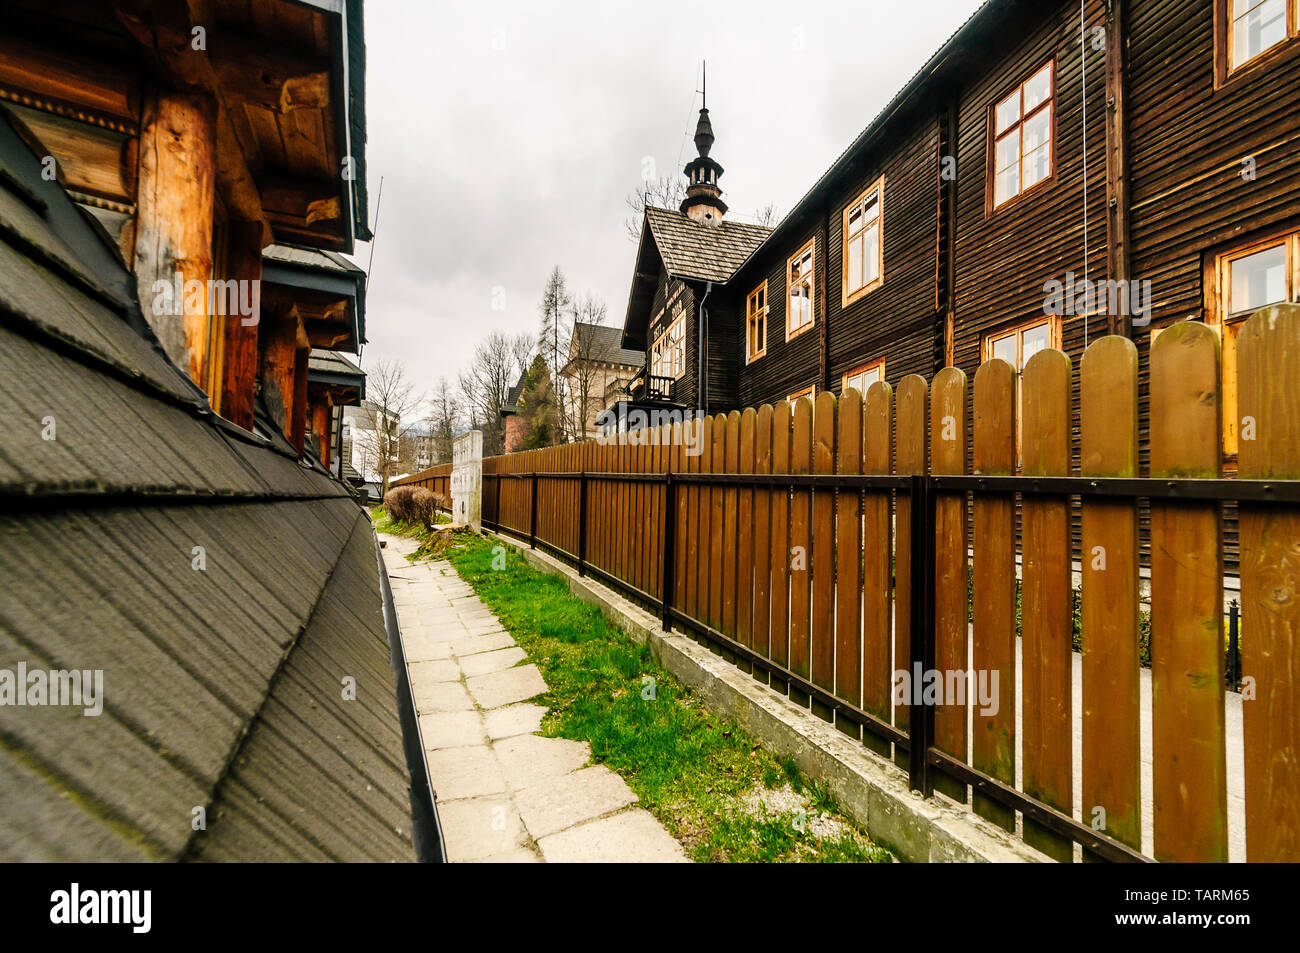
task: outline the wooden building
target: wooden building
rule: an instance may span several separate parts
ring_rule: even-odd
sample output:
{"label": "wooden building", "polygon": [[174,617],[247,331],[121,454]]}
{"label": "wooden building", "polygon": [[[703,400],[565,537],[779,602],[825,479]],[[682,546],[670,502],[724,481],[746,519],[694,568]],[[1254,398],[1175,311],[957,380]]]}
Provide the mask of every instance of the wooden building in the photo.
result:
{"label": "wooden building", "polygon": [[[358,282],[317,313],[310,289],[274,272],[285,255],[262,256],[271,243],[295,244],[307,255],[347,250],[365,231],[362,10],[360,1],[12,0],[0,36],[0,374],[9,404],[0,424],[0,721],[0,860],[397,861],[432,855],[438,837],[399,637],[387,626],[382,570],[372,524],[352,493],[305,450],[310,346],[353,348],[361,336]],[[14,704],[39,671],[62,693]]]}
{"label": "wooden building", "polygon": [[[683,363],[688,372],[673,389],[673,397],[712,412],[933,372],[949,364],[971,374],[989,357],[1005,357],[1018,368],[1038,347],[1065,349],[1077,367],[1085,342],[1110,333],[1132,336],[1139,352],[1144,464],[1147,354],[1151,337],[1172,322],[1202,319],[1221,331],[1225,377],[1234,381],[1237,322],[1247,313],[1269,303],[1300,300],[1300,3],[1297,0],[988,0],[878,114],[769,235],[736,263],[728,248],[691,247],[691,268],[667,263],[686,243],[670,243],[659,275],[681,279],[693,293],[712,280],[703,304],[695,293],[687,299],[702,315],[688,325]],[[642,238],[624,336],[633,346],[652,345],[669,290],[662,278],[656,283],[655,256]],[[707,389],[701,401],[696,378],[698,326],[706,327]],[[1235,410],[1224,408],[1224,451],[1229,471],[1235,463]],[[646,230],[657,239],[673,213],[650,210]],[[1099,284],[1092,298],[1083,294],[1085,278]]]}
{"label": "wooden building", "polygon": [[306,430],[307,354],[313,346],[355,353],[364,337],[356,308],[336,306],[340,296],[363,300],[354,280],[336,297],[289,292],[269,273],[263,289],[263,251],[270,246],[301,246],[298,253],[269,253],[267,268],[276,272],[304,271],[302,258],[351,251],[355,238],[370,238],[366,218],[363,91],[364,58],[359,2],[160,0],[14,0],[6,5],[4,34],[0,36],[0,99],[23,124],[44,153],[43,174],[54,176],[112,237],[138,287],[144,315],[166,353],[206,395],[213,411],[250,432],[262,404],[290,444],[303,451]]}

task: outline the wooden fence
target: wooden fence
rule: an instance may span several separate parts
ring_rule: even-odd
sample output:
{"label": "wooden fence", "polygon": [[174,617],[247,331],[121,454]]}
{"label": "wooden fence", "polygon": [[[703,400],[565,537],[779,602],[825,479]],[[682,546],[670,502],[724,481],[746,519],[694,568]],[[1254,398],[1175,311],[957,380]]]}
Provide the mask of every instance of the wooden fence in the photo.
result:
{"label": "wooden fence", "polygon": [[451,495],[450,484],[452,464],[441,464],[392,481],[392,487],[407,485],[421,486],[441,495],[444,501],[440,508],[450,513],[451,507]]}
{"label": "wooden fence", "polygon": [[[1282,307],[1252,316],[1237,338],[1241,447],[1237,479],[1221,479],[1219,336],[1202,323],[1175,324],[1153,343],[1150,372],[1150,473],[1138,475],[1137,352],[1126,337],[1100,338],[1082,356],[1080,417],[1071,420],[1072,360],[1059,350],[1038,352],[1018,376],[1006,362],[989,361],[973,377],[947,367],[929,384],[919,376],[855,391],[650,428],[612,441],[558,447],[484,460],[484,523],[543,545],[662,612],[666,626],[674,623],[909,770],[913,787],[970,803],[974,812],[1011,831],[1020,813],[1026,841],[1062,861],[1081,843],[1086,859],[1141,860],[1138,504],[1150,501],[1154,859],[1222,862],[1228,855],[1221,506],[1230,499],[1240,506],[1246,846],[1249,860],[1300,860],[1300,482],[1300,417],[1300,307]],[[1074,499],[1082,504],[1082,802],[1073,795],[1073,606],[1070,513]],[[895,674],[938,669],[950,689],[939,698],[894,697]],[[984,706],[955,694],[959,672],[997,673],[997,705]],[[1079,427],[1081,455],[1072,460],[1071,425]]]}

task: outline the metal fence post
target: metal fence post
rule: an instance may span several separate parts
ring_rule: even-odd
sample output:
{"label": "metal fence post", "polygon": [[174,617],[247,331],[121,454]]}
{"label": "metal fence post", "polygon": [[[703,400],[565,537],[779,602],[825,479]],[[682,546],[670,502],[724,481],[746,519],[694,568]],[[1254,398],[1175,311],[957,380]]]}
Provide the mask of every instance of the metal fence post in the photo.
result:
{"label": "metal fence post", "polygon": [[581,471],[579,475],[580,485],[579,530],[577,565],[579,576],[585,576],[586,572],[587,535],[588,483],[586,471]]}
{"label": "metal fence post", "polygon": [[670,469],[666,474],[664,519],[661,568],[662,576],[662,629],[670,632],[672,621],[671,615],[674,598],[674,582],[675,568],[674,564],[676,521],[675,516],[675,509],[677,486]]}
{"label": "metal fence post", "polygon": [[537,521],[538,477],[536,470],[530,474],[532,482],[531,487],[530,524],[530,548],[536,548]]}
{"label": "metal fence post", "polygon": [[1240,686],[1239,617],[1239,604],[1235,598],[1230,602],[1229,611],[1229,638],[1227,674],[1227,687],[1230,691],[1237,692]]}
{"label": "metal fence post", "polygon": [[933,794],[933,778],[929,769],[928,753],[934,739],[935,707],[916,700],[925,696],[919,689],[925,674],[934,668],[935,649],[934,616],[936,501],[928,475],[912,476],[910,509],[911,519],[911,617],[910,648],[912,697],[909,701],[909,786],[928,798]]}

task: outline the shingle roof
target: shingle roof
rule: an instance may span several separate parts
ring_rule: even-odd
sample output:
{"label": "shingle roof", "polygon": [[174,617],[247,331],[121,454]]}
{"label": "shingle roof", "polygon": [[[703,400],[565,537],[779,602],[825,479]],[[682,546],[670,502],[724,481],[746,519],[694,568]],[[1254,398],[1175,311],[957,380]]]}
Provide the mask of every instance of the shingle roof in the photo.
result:
{"label": "shingle roof", "polygon": [[264,259],[325,271],[354,274],[364,274],[364,270],[342,255],[329,250],[307,248],[298,246],[270,245],[262,251]]}
{"label": "shingle roof", "polygon": [[706,225],[693,220],[680,211],[646,207],[645,219],[670,277],[724,283],[771,232],[769,227],[727,220],[718,225]]}
{"label": "shingle roof", "polygon": [[[0,568],[6,587],[0,606],[0,668],[103,670],[104,708],[97,718],[66,706],[0,707],[0,860],[413,859],[409,794],[371,524],[340,483],[298,460],[280,434],[263,439],[220,421],[147,332],[127,274],[78,207],[41,170],[0,107],[0,397]],[[342,701],[340,678],[357,679],[357,702]],[[190,827],[193,807],[206,808],[207,831]]]}
{"label": "shingle roof", "polygon": [[584,357],[589,360],[638,367],[644,365],[645,351],[630,349],[621,347],[622,329],[617,327],[575,322],[575,332],[578,339],[575,345],[575,357]]}

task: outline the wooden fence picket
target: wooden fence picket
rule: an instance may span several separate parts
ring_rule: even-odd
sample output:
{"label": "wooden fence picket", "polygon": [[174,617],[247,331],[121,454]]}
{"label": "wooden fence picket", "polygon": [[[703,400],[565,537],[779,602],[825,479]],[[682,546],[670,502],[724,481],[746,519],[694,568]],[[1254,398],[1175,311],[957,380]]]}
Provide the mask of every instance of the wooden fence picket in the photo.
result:
{"label": "wooden fence picket", "polygon": [[[755,542],[754,511],[755,494],[752,488],[741,488],[738,495],[737,517],[737,561],[736,620],[737,638],[745,647],[754,648],[753,621]],[[755,472],[756,433],[756,412],[748,407],[741,415],[739,434],[739,473],[750,474]],[[747,663],[741,667],[746,671],[751,671],[751,666]]]}
{"label": "wooden fence picket", "polygon": [[[968,579],[966,493],[940,493],[936,501],[935,550],[935,665],[948,690],[955,691],[969,669],[968,634]],[[940,371],[933,381],[931,397],[931,473],[936,474],[964,474],[966,463],[966,374],[951,366]],[[935,746],[962,761],[967,761],[967,701],[963,690],[959,701],[955,694],[935,709]],[[936,777],[935,788],[958,801],[966,801],[966,785],[941,774]]]}
{"label": "wooden fence picket", "polygon": [[[1013,495],[978,495],[973,506],[973,632],[971,665],[978,685],[981,678],[994,693],[989,713],[981,704],[972,703],[971,764],[975,768],[1007,784],[1015,784],[1016,664],[1015,589],[1016,515]],[[975,374],[973,408],[973,472],[978,475],[1013,476],[1016,464],[1016,375],[1013,366],[996,358],[983,364]],[[973,811],[1009,831],[1015,830],[1015,811],[975,792]]]}
{"label": "wooden fence picket", "polygon": [[[886,723],[891,721],[891,687],[893,679],[891,648],[891,601],[893,540],[891,534],[891,492],[887,490],[865,492],[862,510],[862,707]],[[865,474],[888,475],[891,471],[893,392],[888,383],[881,381],[870,386],[862,407],[861,470]],[[864,740],[869,748],[886,757],[890,752],[890,743],[864,730]],[[907,631],[900,625],[898,634],[906,643]],[[904,655],[900,667],[909,667]]]}
{"label": "wooden fence picket", "polygon": [[[790,572],[790,495],[785,487],[771,490],[772,545],[771,550],[770,598],[771,604],[770,643],[772,660],[784,667],[789,666]],[[772,437],[772,473],[791,474],[791,437],[793,414],[789,401],[780,401],[774,406]]]}
{"label": "wooden fence picket", "polygon": [[[709,494],[710,517],[709,530],[710,553],[707,580],[707,598],[706,622],[715,629],[722,630],[722,564],[724,553],[723,539],[725,534],[724,513],[724,487],[715,485],[710,487]],[[727,427],[727,416],[719,413],[713,419],[713,440],[712,473],[726,473]]]}
{"label": "wooden fence picket", "polygon": [[[1091,498],[1083,502],[1081,563],[1082,571],[1083,818],[1086,823],[1133,847],[1141,848],[1137,510],[1133,502]],[[1095,341],[1083,355],[1080,371],[1081,405],[1081,475],[1100,477],[1132,477],[1137,475],[1137,350],[1131,339],[1110,335]],[[1085,860],[1096,859],[1086,850]]]}
{"label": "wooden fence picket", "polygon": [[[737,610],[736,601],[739,528],[737,524],[739,500],[736,486],[724,487],[723,502],[724,529],[720,541],[723,548],[721,611],[721,630],[732,639],[737,636]],[[740,468],[740,413],[732,410],[726,417],[726,442],[725,471],[730,474],[738,473]]]}
{"label": "wooden fence picket", "polygon": [[[1247,857],[1248,861],[1300,861],[1300,542],[1300,514],[1294,506],[1240,505],[1241,585],[1243,618],[1242,653]],[[1238,337],[1239,468],[1241,478],[1300,480],[1300,306],[1288,305],[1264,309],[1247,320]]]}
{"label": "wooden fence picket", "polygon": [[[789,553],[787,557],[790,567],[790,670],[806,680],[810,675],[811,549],[810,526],[812,511],[812,491],[807,488],[797,488],[792,492],[791,504]],[[813,402],[806,398],[800,398],[794,402],[791,451],[791,472],[798,475],[810,474],[812,465],[813,417]],[[798,704],[807,706],[810,700],[807,692],[792,686],[789,696]]]}
{"label": "wooden fence picket", "polygon": [[[1022,501],[1022,584],[1021,615],[1023,791],[1070,816],[1073,804],[1073,714],[1072,583],[1070,505],[1067,498],[1056,500],[1027,494]],[[1022,475],[1027,476],[1068,476],[1071,462],[1071,360],[1060,350],[1043,350],[1031,357],[1021,373],[1022,407]],[[1074,857],[1072,842],[1025,817],[1024,836],[1026,842],[1059,861],[1068,862]]]}
{"label": "wooden fence picket", "polygon": [[[856,707],[862,706],[861,600],[862,596],[861,564],[865,555],[860,537],[862,523],[861,492],[844,488],[834,494],[835,572],[835,694]],[[861,396],[855,388],[847,388],[839,402],[836,468],[841,475],[855,475],[861,473],[863,444],[862,435],[863,417]],[[843,731],[856,737],[861,731],[856,723],[837,716],[836,723]]]}
{"label": "wooden fence picket", "polygon": [[[810,526],[809,572],[811,587],[811,612],[809,646],[811,679],[815,684],[831,693],[835,692],[835,643],[834,592],[835,490],[821,488],[813,491]],[[833,475],[835,471],[835,438],[837,407],[836,395],[829,391],[822,391],[814,403],[812,470],[816,474]],[[812,708],[822,718],[833,721],[833,710],[819,701]]]}
{"label": "wooden fence picket", "polygon": [[[910,375],[899,382],[895,410],[896,472],[901,475],[917,475],[925,472],[928,413],[928,389],[925,379],[917,375]],[[911,673],[911,649],[910,645],[912,580],[911,575],[911,520],[913,509],[912,501],[904,494],[898,494],[896,505],[896,528],[894,559],[895,620],[893,638],[893,670]],[[895,725],[905,732],[909,730],[909,702],[905,700],[894,706]],[[902,766],[907,767],[907,752],[895,751],[896,761]],[[869,548],[876,540],[867,540],[866,544]]]}
{"label": "wooden fence picket", "polygon": [[[771,629],[771,570],[774,548],[772,520],[772,492],[765,489],[755,491],[754,506],[754,575],[753,646],[756,652],[766,657],[771,657],[770,635]],[[756,416],[755,451],[755,473],[766,474],[772,473],[773,451],[773,408],[766,403],[759,407]],[[755,675],[766,680],[766,674],[755,668]]]}
{"label": "wooden fence picket", "polygon": [[[1223,567],[1219,514],[1216,504],[1153,501],[1151,517],[1151,659],[1153,744],[1154,856],[1160,861],[1221,862],[1228,861],[1225,708],[1224,704]],[[1220,477],[1219,341],[1217,334],[1203,323],[1178,323],[1166,329],[1152,345],[1150,359],[1150,476],[1216,478]]]}

